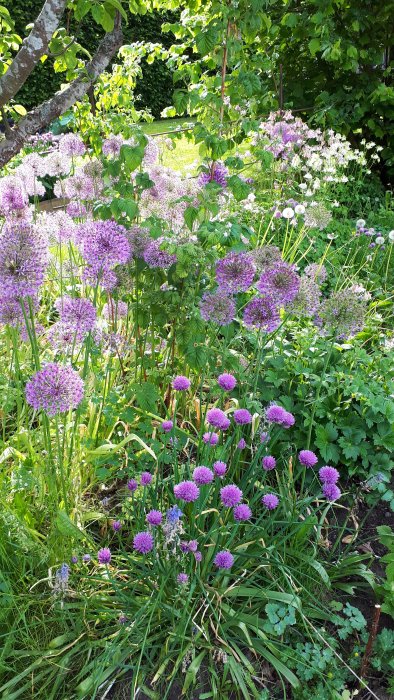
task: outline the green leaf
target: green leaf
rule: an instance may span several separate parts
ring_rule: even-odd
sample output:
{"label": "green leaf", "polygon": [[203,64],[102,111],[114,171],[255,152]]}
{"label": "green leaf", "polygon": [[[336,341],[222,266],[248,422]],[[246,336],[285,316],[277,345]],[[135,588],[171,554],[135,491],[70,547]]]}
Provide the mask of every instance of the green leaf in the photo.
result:
{"label": "green leaf", "polygon": [[131,433],[119,443],[115,444],[110,442],[102,445],[96,449],[87,451],[87,459],[90,460],[95,457],[102,456],[109,456],[122,449],[130,442],[133,441],[138,442],[141,446],[145,450],[157,461],[157,458],[154,452],[137,434]]}
{"label": "green leaf", "polygon": [[188,667],[185,678],[185,681],[182,689],[182,693],[185,694],[188,690],[191,685],[195,682],[197,674],[200,668],[202,661],[208,652],[205,650],[199,653],[193,660]]}
{"label": "green leaf", "polygon": [[193,225],[196,220],[198,217],[198,209],[192,206],[190,206],[185,209],[184,216],[185,222],[191,232],[193,229]]}
{"label": "green leaf", "polygon": [[318,38],[314,38],[310,40],[308,45],[309,49],[310,52],[312,56],[315,56],[317,52],[321,50],[321,44],[319,39]]}
{"label": "green leaf", "polygon": [[204,56],[211,52],[215,47],[217,43],[218,36],[217,32],[215,28],[212,27],[207,30],[198,33],[195,38],[196,45],[199,53]]}

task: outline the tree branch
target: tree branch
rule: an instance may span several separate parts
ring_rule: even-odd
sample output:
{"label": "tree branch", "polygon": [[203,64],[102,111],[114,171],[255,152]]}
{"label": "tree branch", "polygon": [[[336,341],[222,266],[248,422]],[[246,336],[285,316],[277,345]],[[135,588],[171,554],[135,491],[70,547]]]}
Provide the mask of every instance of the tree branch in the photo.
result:
{"label": "tree branch", "polygon": [[85,67],[84,74],[77,78],[62,91],[58,91],[52,98],[35,108],[24,117],[12,131],[11,135],[0,142],[0,167],[4,166],[23,146],[27,138],[46,126],[70,108],[74,103],[82,98],[88,91],[102,72],[106,69],[111,59],[122,43],[123,38],[120,13],[116,13],[114,29],[105,35],[92,59]]}
{"label": "tree branch", "polygon": [[48,45],[54,32],[57,28],[66,6],[68,0],[46,0],[42,9],[34,24],[29,36],[25,38],[20,49],[13,60],[9,68],[0,79],[0,107],[4,106],[19,90],[32,72],[40,58],[47,53]]}

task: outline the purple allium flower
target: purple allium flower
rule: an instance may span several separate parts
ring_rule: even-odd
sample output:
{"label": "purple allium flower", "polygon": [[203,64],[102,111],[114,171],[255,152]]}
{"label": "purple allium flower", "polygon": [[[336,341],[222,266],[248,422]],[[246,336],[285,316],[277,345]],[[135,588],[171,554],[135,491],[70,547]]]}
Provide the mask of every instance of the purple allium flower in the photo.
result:
{"label": "purple allium flower", "polygon": [[275,423],[283,426],[287,428],[294,424],[295,420],[293,416],[287,411],[282,407],[275,404],[271,404],[266,410],[266,417],[269,423]]}
{"label": "purple allium flower", "polygon": [[26,385],[26,398],[28,403],[36,410],[42,409],[48,416],[52,417],[60,413],[64,413],[70,409],[78,406],[82,400],[84,393],[84,386],[83,381],[75,370],[70,366],[65,366],[55,363],[49,363],[33,375],[31,379]]}
{"label": "purple allium flower", "polygon": [[213,408],[207,411],[207,420],[208,424],[222,430],[226,430],[230,425],[230,421],[223,411],[217,408]]}
{"label": "purple allium flower", "polygon": [[217,292],[205,292],[200,303],[200,309],[201,317],[206,321],[216,323],[220,326],[226,326],[230,324],[236,315],[236,304],[232,297],[225,291],[219,289]]}
{"label": "purple allium flower", "polygon": [[201,173],[198,178],[198,183],[202,186],[204,186],[211,182],[214,182],[222,187],[226,187],[227,183],[227,178],[229,173],[227,167],[220,161],[214,161],[209,170]]}
{"label": "purple allium flower", "polygon": [[177,375],[174,379],[172,383],[172,386],[174,390],[180,391],[184,391],[188,390],[191,384],[190,380],[186,377],[182,375]]}
{"label": "purple allium flower", "polygon": [[286,411],[285,414],[285,418],[283,423],[283,427],[287,429],[291,427],[295,424],[295,417],[290,412]]}
{"label": "purple allium flower", "polygon": [[74,564],[78,563],[78,556],[74,555],[71,558],[71,563]]}
{"label": "purple allium flower", "polygon": [[153,526],[157,526],[161,524],[163,516],[161,512],[161,511],[156,510],[152,510],[147,513],[146,518],[147,522],[151,525]]}
{"label": "purple allium flower", "polygon": [[102,148],[102,153],[106,156],[111,156],[116,157],[119,155],[121,147],[124,141],[122,136],[120,135],[111,134],[110,136],[103,141]]}
{"label": "purple allium flower", "polygon": [[237,521],[242,521],[249,520],[252,516],[252,512],[250,508],[247,504],[240,504],[235,507],[233,511],[234,519]]}
{"label": "purple allium flower", "polygon": [[319,471],[319,478],[321,482],[329,484],[336,484],[338,480],[340,475],[338,471],[334,468],[329,466],[323,466]]}
{"label": "purple allium flower", "polygon": [[84,554],[82,558],[82,561],[85,563],[89,563],[91,560],[91,556],[88,554]]}
{"label": "purple allium flower", "polygon": [[247,444],[244,438],[241,438],[238,443],[237,445],[237,449],[242,450],[246,448]]}
{"label": "purple allium flower", "polygon": [[252,299],[245,307],[244,311],[243,320],[246,326],[259,329],[269,333],[277,329],[280,324],[280,318],[278,310],[274,302],[270,297],[266,296],[266,297]]}
{"label": "purple allium flower", "polygon": [[183,512],[180,510],[178,506],[175,505],[166,511],[166,518],[169,523],[173,524],[177,523],[182,516],[183,516]]}
{"label": "purple allium flower", "polygon": [[341,339],[350,337],[361,331],[364,327],[366,306],[365,301],[359,297],[361,296],[350,289],[342,289],[332,293],[331,296],[322,303],[319,309],[319,318],[324,330],[329,330]]}
{"label": "purple allium flower", "polygon": [[116,520],[112,522],[112,528],[114,531],[115,532],[119,532],[122,526],[122,524],[120,520]]}
{"label": "purple allium flower", "polygon": [[202,558],[202,554],[198,549],[195,553],[194,551],[194,557],[196,562],[201,562]]}
{"label": "purple allium flower", "polygon": [[22,222],[14,225],[4,224],[0,238],[0,296],[14,299],[29,296],[34,297],[44,280],[44,276],[47,263],[47,245],[44,239],[31,224]]}
{"label": "purple allium flower", "polygon": [[309,450],[301,450],[299,454],[299,462],[303,465],[307,467],[312,467],[316,465],[318,461],[318,459],[315,453]]}
{"label": "purple allium flower", "polygon": [[166,433],[170,433],[173,428],[174,424],[172,420],[166,420],[161,423],[161,429]]}
{"label": "purple allium flower", "polygon": [[128,490],[132,492],[136,491],[136,490],[138,487],[138,482],[134,479],[133,478],[128,480],[127,485]]}
{"label": "purple allium flower", "polygon": [[60,316],[61,322],[72,329],[84,335],[94,329],[96,322],[96,309],[90,300],[83,298],[73,298],[66,296],[56,300],[55,306]]}
{"label": "purple allium flower", "polygon": [[227,470],[227,464],[221,461],[217,461],[213,464],[213,468],[215,475],[221,478],[224,476]]}
{"label": "purple allium flower", "polygon": [[268,456],[263,457],[262,464],[264,470],[268,471],[274,469],[276,466],[276,459],[272,456],[268,455]]}
{"label": "purple allium flower", "polygon": [[293,266],[283,262],[278,262],[272,267],[264,271],[260,279],[256,285],[257,289],[263,294],[269,296],[276,306],[285,305],[293,301],[299,291],[300,283],[300,278]]}
{"label": "purple allium flower", "polygon": [[181,585],[186,585],[188,582],[188,575],[185,573],[179,573],[177,577],[177,582]]}
{"label": "purple allium flower", "polygon": [[252,285],[255,273],[255,266],[252,257],[245,253],[231,253],[224,258],[216,262],[216,278],[220,289],[227,291],[229,293],[233,293],[246,291]]}
{"label": "purple allium flower", "polygon": [[221,569],[229,569],[233,566],[234,562],[234,557],[228,550],[224,550],[217,553],[214,560],[214,564]]}
{"label": "purple allium flower", "polygon": [[143,161],[143,166],[146,167],[154,165],[157,161],[159,157],[160,150],[157,142],[154,137],[147,137],[147,142],[145,146]]}
{"label": "purple allium flower", "polygon": [[307,266],[304,271],[305,275],[306,275],[315,281],[316,283],[321,284],[326,280],[327,276],[327,271],[324,265],[316,263],[312,263]]}
{"label": "purple allium flower", "polygon": [[133,549],[140,553],[145,554],[149,552],[153,549],[154,544],[154,540],[152,535],[149,531],[144,531],[136,534],[133,540]]}
{"label": "purple allium flower", "polygon": [[219,436],[215,433],[211,432],[205,432],[202,437],[203,442],[210,445],[214,446],[218,444],[219,440]]}
{"label": "purple allium flower", "polygon": [[86,150],[86,148],[81,138],[76,134],[72,133],[68,133],[60,138],[59,143],[59,152],[65,155],[70,156],[80,156],[84,154]]}
{"label": "purple allium flower", "polygon": [[279,502],[279,501],[278,497],[274,494],[269,493],[269,494],[264,495],[261,500],[262,504],[269,510],[273,510],[274,509],[278,506]]}
{"label": "purple allium flower", "polygon": [[226,507],[232,507],[238,504],[242,499],[243,494],[241,490],[234,484],[230,484],[223,487],[220,491],[220,495],[222,504]]}
{"label": "purple allium flower", "polygon": [[290,314],[299,317],[313,317],[319,309],[321,292],[319,285],[312,279],[305,276],[301,277],[300,286],[297,294],[293,301],[288,305],[287,310]]}
{"label": "purple allium flower", "polygon": [[140,482],[142,486],[146,486],[150,484],[152,481],[153,477],[151,473],[145,471],[141,473]]}
{"label": "purple allium flower", "polygon": [[335,483],[330,483],[327,482],[323,483],[322,488],[323,495],[327,500],[331,501],[335,501],[339,499],[341,495],[341,492],[339,488]]}
{"label": "purple allium flower", "polygon": [[233,414],[234,420],[238,425],[243,425],[248,424],[252,422],[252,416],[250,412],[246,409],[236,409]]}
{"label": "purple allium flower", "polygon": [[191,552],[196,552],[198,548],[198,544],[197,540],[190,540],[188,543],[188,550]]}
{"label": "purple allium flower", "polygon": [[8,216],[13,213],[22,211],[28,206],[28,195],[22,178],[11,176],[7,176],[0,179],[0,210],[3,215]]}
{"label": "purple allium flower", "polygon": [[282,259],[280,250],[275,246],[270,245],[266,245],[258,248],[252,251],[251,254],[255,263],[257,271],[260,273],[269,268],[276,263]]}
{"label": "purple allium flower", "polygon": [[186,502],[193,502],[197,500],[200,494],[199,489],[193,481],[184,481],[174,486],[174,491],[175,497]]}
{"label": "purple allium flower", "polygon": [[237,383],[236,378],[232,375],[228,373],[224,373],[218,376],[218,385],[225,391],[232,391],[235,387]]}
{"label": "purple allium flower", "polygon": [[97,221],[91,222],[84,228],[80,230],[78,242],[82,254],[88,266],[87,274],[89,278],[97,277],[100,283],[104,273],[109,273],[117,264],[124,264],[130,259],[130,246],[125,228],[112,220],[105,221]]}
{"label": "purple allium flower", "polygon": [[180,548],[183,553],[189,552],[189,547],[188,542],[182,541],[180,543]]}
{"label": "purple allium flower", "polygon": [[82,218],[87,215],[87,210],[84,204],[80,202],[70,202],[67,207],[66,211],[68,215],[74,218]]}
{"label": "purple allium flower", "polygon": [[111,553],[109,548],[103,548],[99,550],[97,555],[98,561],[101,564],[109,564],[111,561]]}
{"label": "purple allium flower", "polygon": [[15,327],[19,325],[24,326],[24,330],[28,331],[24,325],[24,319],[22,307],[18,300],[16,299],[6,297],[4,298],[0,298],[0,324],[5,325],[9,325]]}
{"label": "purple allium flower", "polygon": [[167,251],[161,249],[161,244],[159,240],[155,240],[148,244],[143,253],[143,258],[146,263],[149,267],[154,268],[168,269],[172,265],[176,263],[177,259],[176,255],[168,253]]}
{"label": "purple allium flower", "polygon": [[196,484],[201,485],[209,484],[213,481],[214,477],[212,470],[205,466],[199,466],[194,469],[193,474],[193,479]]}

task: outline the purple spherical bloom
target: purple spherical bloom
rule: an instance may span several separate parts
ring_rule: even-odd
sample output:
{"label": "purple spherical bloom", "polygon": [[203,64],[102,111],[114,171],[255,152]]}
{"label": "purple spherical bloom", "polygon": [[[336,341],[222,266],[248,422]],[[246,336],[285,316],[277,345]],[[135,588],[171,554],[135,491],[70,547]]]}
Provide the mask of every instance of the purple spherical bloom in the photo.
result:
{"label": "purple spherical bloom", "polygon": [[129,491],[134,492],[138,487],[138,482],[134,479],[129,479],[127,483],[127,487]]}
{"label": "purple spherical bloom", "polygon": [[215,475],[221,478],[224,476],[227,470],[227,464],[221,461],[217,461],[213,464],[213,468]]}
{"label": "purple spherical bloom", "polygon": [[203,186],[204,186],[211,182],[214,182],[222,187],[226,187],[227,183],[227,178],[229,173],[227,167],[220,161],[214,161],[209,170],[201,173],[198,178],[198,183]]}
{"label": "purple spherical bloom", "polygon": [[270,268],[264,271],[256,286],[261,293],[271,298],[275,305],[279,306],[288,304],[294,300],[299,290],[300,284],[300,278],[293,266],[281,261]]}
{"label": "purple spherical bloom", "polygon": [[188,575],[185,573],[179,573],[177,577],[177,582],[181,585],[186,585],[188,582]]}
{"label": "purple spherical bloom", "polygon": [[242,450],[246,448],[247,444],[244,438],[241,438],[238,443],[237,445],[237,449]]}
{"label": "purple spherical bloom", "polygon": [[202,558],[202,554],[201,552],[197,550],[198,551],[194,552],[194,557],[196,562],[201,562]]}
{"label": "purple spherical bloom", "polygon": [[182,375],[177,375],[174,379],[172,383],[172,386],[174,390],[180,391],[184,391],[188,390],[191,384],[190,380],[186,377]]}
{"label": "purple spherical bloom", "polygon": [[181,542],[180,543],[180,548],[183,553],[189,552],[189,549],[188,542],[183,541]]}
{"label": "purple spherical bloom", "polygon": [[235,302],[227,292],[219,289],[217,292],[205,292],[200,303],[200,309],[201,317],[206,321],[216,323],[220,326],[226,326],[230,324],[236,315],[236,306]]}
{"label": "purple spherical bloom", "polygon": [[145,554],[149,552],[153,549],[154,544],[154,540],[152,535],[149,531],[144,531],[136,534],[133,540],[133,549],[140,553]]}
{"label": "purple spherical bloom", "polygon": [[222,504],[226,507],[232,507],[238,504],[242,499],[243,494],[241,490],[237,486],[233,484],[229,484],[224,487],[220,490],[220,495]]}
{"label": "purple spherical bloom", "polygon": [[234,376],[228,373],[224,373],[218,376],[218,384],[223,390],[228,391],[232,391],[235,387],[237,383],[237,382]]}
{"label": "purple spherical bloom", "polygon": [[261,500],[262,504],[269,510],[273,510],[274,509],[278,506],[279,502],[279,501],[278,497],[274,494],[269,493],[269,494],[264,495]]}
{"label": "purple spherical bloom", "polygon": [[70,409],[78,406],[83,399],[84,391],[84,386],[83,381],[75,370],[70,366],[65,366],[55,363],[49,363],[33,375],[31,379],[26,385],[26,398],[28,403],[36,410],[42,409],[48,416],[52,417],[60,413],[64,413]]}
{"label": "purple spherical bloom", "polygon": [[331,483],[325,482],[322,487],[322,491],[325,498],[329,501],[335,501],[339,499],[341,495],[341,492],[339,488],[335,483]]}
{"label": "purple spherical bloom", "polygon": [[68,215],[74,218],[82,218],[87,215],[87,210],[84,204],[80,202],[70,202],[67,207],[66,211]]}
{"label": "purple spherical bloom", "polygon": [[267,471],[274,469],[276,466],[276,459],[272,456],[268,455],[263,458],[262,463],[263,469]]}
{"label": "purple spherical bloom", "polygon": [[91,556],[88,554],[84,554],[82,558],[82,561],[85,563],[89,563],[91,560]]}
{"label": "purple spherical bloom", "polygon": [[209,484],[213,481],[214,477],[212,470],[205,466],[199,466],[194,469],[193,474],[193,479],[196,484],[201,485]]}
{"label": "purple spherical bloom", "polygon": [[272,332],[278,328],[280,324],[280,318],[278,310],[272,299],[267,296],[265,297],[252,299],[245,307],[244,311],[243,320],[246,326],[253,328],[257,328],[268,333]]}
{"label": "purple spherical bloom", "polygon": [[140,482],[142,486],[146,486],[150,484],[151,483],[153,478],[152,476],[153,475],[148,472],[145,471],[141,473],[141,475]]}
{"label": "purple spherical bloom", "polygon": [[209,425],[216,427],[222,430],[226,430],[230,425],[230,421],[223,411],[217,408],[213,408],[207,411],[207,421]]}
{"label": "purple spherical bloom", "polygon": [[219,436],[215,433],[209,432],[207,432],[203,434],[202,438],[204,443],[207,444],[214,445],[218,444],[219,438]]}
{"label": "purple spherical bloom", "polygon": [[157,526],[161,524],[163,516],[161,512],[161,511],[156,510],[152,510],[147,513],[146,518],[147,522],[151,525],[153,526]]}
{"label": "purple spherical bloom", "polygon": [[[47,244],[43,236],[29,223],[22,222],[12,225],[4,224],[0,238],[0,296],[12,299],[22,298],[27,296],[34,297],[37,293],[44,280],[44,276],[48,258]],[[24,303],[28,313],[27,301]]]}
{"label": "purple spherical bloom", "polygon": [[66,155],[71,156],[80,156],[84,154],[86,150],[84,143],[81,138],[81,137],[76,134],[72,133],[68,133],[60,138],[59,143],[59,152]]}
{"label": "purple spherical bloom", "polygon": [[78,242],[82,254],[88,266],[87,272],[89,279],[96,276],[100,284],[105,273],[109,273],[117,264],[124,264],[130,259],[130,244],[127,237],[127,232],[125,228],[113,220],[89,222],[84,228],[80,228]]}
{"label": "purple spherical bloom", "polygon": [[231,253],[224,258],[216,262],[216,278],[220,289],[230,293],[242,292],[247,290],[252,285],[255,273],[255,266],[252,257],[245,253]]}
{"label": "purple spherical bloom", "polygon": [[229,569],[233,566],[234,562],[234,557],[228,550],[224,550],[217,553],[214,560],[214,564],[221,569]]}
{"label": "purple spherical bloom", "polygon": [[109,564],[111,561],[111,553],[109,549],[110,548],[103,548],[99,550],[97,555],[98,561],[101,564]]}
{"label": "purple spherical bloom", "polygon": [[74,554],[71,558],[71,563],[74,564],[78,563],[78,557],[75,555]]}
{"label": "purple spherical bloom", "polygon": [[312,467],[316,465],[318,461],[318,459],[315,453],[309,450],[301,450],[299,454],[299,460],[301,464],[307,467]]}
{"label": "purple spherical bloom", "polygon": [[120,531],[122,524],[120,520],[117,520],[112,522],[112,529],[116,532]]}
{"label": "purple spherical bloom", "polygon": [[159,240],[155,240],[148,244],[143,253],[143,258],[146,263],[149,267],[154,268],[168,269],[171,265],[175,264],[177,260],[176,255],[168,253],[167,251],[161,249]]}
{"label": "purple spherical bloom", "polygon": [[116,157],[119,155],[121,147],[124,141],[122,135],[116,135],[112,134],[103,141],[102,148],[102,153],[106,156],[111,156]]}
{"label": "purple spherical bloom", "polygon": [[283,408],[275,404],[271,404],[266,411],[266,417],[269,423],[275,423],[281,425],[286,428],[291,427],[295,422],[294,416]]}
{"label": "purple spherical bloom", "polygon": [[319,471],[319,477],[320,481],[326,484],[335,484],[338,480],[340,475],[338,471],[334,468],[329,466],[323,466]]}
{"label": "purple spherical bloom", "polygon": [[83,334],[87,333],[93,329],[96,323],[96,309],[90,300],[82,298],[73,298],[66,296],[56,300],[55,306],[60,316],[61,322],[71,329]]}
{"label": "purple spherical bloom", "polygon": [[285,414],[283,425],[283,427],[288,428],[292,427],[295,423],[295,417],[290,412],[286,411]]}
{"label": "purple spherical bloom", "polygon": [[247,504],[240,504],[235,507],[233,511],[234,519],[237,521],[242,521],[249,520],[252,516],[252,512],[250,508]]}
{"label": "purple spherical bloom", "polygon": [[174,486],[174,491],[175,497],[186,502],[193,502],[197,500],[200,494],[199,489],[193,481],[184,481]]}
{"label": "purple spherical bloom", "polygon": [[197,540],[190,540],[188,543],[188,550],[191,552],[196,552],[198,548],[198,544]]}
{"label": "purple spherical bloom", "polygon": [[166,420],[161,423],[161,428],[165,433],[169,433],[173,428],[174,425],[172,420]]}
{"label": "purple spherical bloom", "polygon": [[246,409],[236,409],[233,414],[234,420],[238,425],[243,425],[248,424],[252,422],[252,416],[250,412]]}

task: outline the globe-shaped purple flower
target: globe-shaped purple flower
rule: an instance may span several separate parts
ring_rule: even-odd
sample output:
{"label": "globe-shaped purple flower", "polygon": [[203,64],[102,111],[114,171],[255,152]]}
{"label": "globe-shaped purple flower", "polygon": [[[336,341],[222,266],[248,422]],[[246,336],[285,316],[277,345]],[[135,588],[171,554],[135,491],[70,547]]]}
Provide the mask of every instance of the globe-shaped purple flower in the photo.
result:
{"label": "globe-shaped purple flower", "polygon": [[218,444],[219,438],[219,436],[215,433],[209,432],[205,432],[202,437],[204,443],[207,444],[214,445]]}
{"label": "globe-shaped purple flower", "polygon": [[230,425],[230,421],[224,412],[220,409],[216,408],[213,408],[207,411],[207,420],[208,424],[222,430],[226,430]]}
{"label": "globe-shaped purple flower", "polygon": [[227,464],[219,460],[213,464],[213,468],[215,475],[221,478],[224,476],[227,470]]}
{"label": "globe-shaped purple flower", "polygon": [[240,504],[235,507],[233,511],[234,519],[239,522],[249,520],[252,516],[252,512],[250,508],[247,504]]}
{"label": "globe-shaped purple flower", "polygon": [[146,554],[150,552],[153,548],[154,544],[154,540],[152,535],[149,531],[144,531],[136,534],[133,540],[133,546],[134,550],[142,554]]}
{"label": "globe-shaped purple flower", "polygon": [[228,373],[224,373],[218,376],[218,385],[225,391],[232,391],[235,387],[237,383],[236,378],[232,375]]}
{"label": "globe-shaped purple flower", "polygon": [[233,566],[234,562],[234,557],[228,550],[224,550],[217,553],[214,560],[214,564],[221,569],[229,569]]}
{"label": "globe-shaped purple flower", "polygon": [[224,258],[216,262],[216,278],[220,289],[230,293],[234,293],[246,291],[252,285],[255,273],[255,266],[252,257],[246,253],[231,253]]}
{"label": "globe-shaped purple flower", "polygon": [[112,521],[112,528],[114,532],[118,532],[121,530],[122,524],[120,520],[114,520],[116,521]]}
{"label": "globe-shaped purple flower", "polygon": [[223,487],[220,491],[220,495],[222,504],[226,507],[233,507],[239,503],[242,499],[243,494],[241,490],[235,484],[230,484]]}
{"label": "globe-shaped purple flower", "polygon": [[141,475],[140,482],[142,486],[146,486],[150,484],[151,483],[153,478],[151,473],[145,471],[141,473]]}
{"label": "globe-shaped purple flower", "polygon": [[284,427],[288,428],[295,424],[295,419],[293,415],[282,407],[272,404],[266,409],[266,419],[271,423],[275,423]]}
{"label": "globe-shaped purple flower", "polygon": [[72,408],[76,408],[83,399],[84,391],[84,385],[82,380],[76,371],[70,366],[65,366],[55,363],[48,363],[44,368],[35,373],[26,386],[26,401],[36,410],[42,410],[50,417],[63,413]]}
{"label": "globe-shaped purple flower", "polygon": [[186,585],[188,582],[188,575],[185,573],[179,573],[177,577],[177,582],[181,585]]}
{"label": "globe-shaped purple flower", "polygon": [[242,450],[246,448],[247,444],[244,438],[241,438],[238,443],[237,445],[237,449]]}
{"label": "globe-shaped purple flower", "polygon": [[333,502],[337,500],[341,497],[341,492],[338,486],[334,483],[324,482],[322,488],[323,496],[329,501]]}
{"label": "globe-shaped purple flower", "polygon": [[310,468],[316,465],[318,461],[318,459],[315,453],[309,450],[301,450],[299,454],[299,461],[302,465],[307,467]]}
{"label": "globe-shaped purple flower", "polygon": [[205,321],[215,323],[221,326],[227,326],[232,322],[236,314],[236,304],[230,295],[225,291],[219,289],[217,292],[205,292],[200,303],[200,310],[201,316]]}
{"label": "globe-shaped purple flower", "polygon": [[182,375],[177,375],[174,379],[172,383],[172,386],[174,390],[179,391],[184,391],[188,390],[191,384],[190,380],[186,377]]}
{"label": "globe-shaped purple flower", "polygon": [[194,469],[193,474],[193,478],[194,482],[198,485],[205,485],[210,483],[213,481],[214,477],[212,470],[205,466],[199,466]]}
{"label": "globe-shaped purple flower", "polygon": [[65,155],[72,156],[80,156],[84,154],[86,150],[84,143],[81,138],[81,137],[76,134],[72,133],[68,133],[60,138],[59,145],[59,152]]}
{"label": "globe-shaped purple flower", "polygon": [[197,500],[200,494],[199,489],[193,481],[184,481],[174,486],[174,491],[175,497],[186,502],[193,502]]}
{"label": "globe-shaped purple flower", "polygon": [[161,524],[163,516],[161,512],[161,511],[156,510],[152,510],[147,513],[146,518],[147,522],[151,525],[153,526],[157,526]]}
{"label": "globe-shaped purple flower", "polygon": [[59,299],[55,302],[55,307],[59,313],[61,322],[74,331],[85,334],[93,330],[96,323],[96,309],[90,300],[82,298],[73,298],[66,296]]}
{"label": "globe-shaped purple flower", "polygon": [[256,286],[261,293],[271,298],[275,305],[280,306],[284,306],[294,300],[299,290],[300,284],[300,278],[293,266],[281,261],[264,271]]}
{"label": "globe-shaped purple flower", "polygon": [[44,237],[29,223],[22,222],[12,225],[5,223],[0,236],[0,295],[4,298],[13,299],[22,298],[27,296],[34,297],[37,293],[44,280],[45,270],[47,265],[48,255],[47,251],[48,247]]}
{"label": "globe-shaped purple flower", "polygon": [[202,558],[202,554],[201,552],[197,550],[198,551],[194,552],[194,557],[196,562],[201,562]]}
{"label": "globe-shaped purple flower", "polygon": [[165,433],[169,433],[173,429],[173,425],[174,425],[172,420],[166,420],[161,423],[161,428]]}
{"label": "globe-shaped purple flower", "polygon": [[329,466],[323,466],[319,471],[319,477],[320,481],[326,484],[336,484],[338,480],[340,475],[338,471],[334,468]]}
{"label": "globe-shaped purple flower", "polygon": [[138,486],[138,482],[134,479],[129,479],[127,483],[127,487],[129,491],[133,492],[137,490]]}
{"label": "globe-shaped purple flower", "polygon": [[233,414],[234,420],[238,425],[244,425],[248,424],[252,422],[252,416],[250,412],[246,409],[236,409]]}
{"label": "globe-shaped purple flower", "polygon": [[98,561],[101,564],[109,564],[111,561],[111,553],[109,548],[103,548],[99,550],[97,555]]}
{"label": "globe-shaped purple flower", "polygon": [[265,332],[270,333],[276,330],[280,324],[280,318],[278,310],[275,304],[271,298],[267,296],[259,298],[254,298],[245,306],[243,318],[245,325],[252,328],[256,328]]}
{"label": "globe-shaped purple flower", "polygon": [[276,460],[273,456],[269,455],[263,457],[262,464],[264,470],[268,471],[273,470],[276,466]]}
{"label": "globe-shaped purple flower", "polygon": [[279,501],[278,497],[274,494],[269,493],[269,494],[264,495],[261,500],[262,504],[269,510],[273,510],[278,506],[279,502]]}

